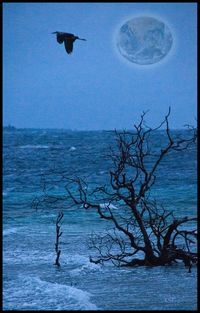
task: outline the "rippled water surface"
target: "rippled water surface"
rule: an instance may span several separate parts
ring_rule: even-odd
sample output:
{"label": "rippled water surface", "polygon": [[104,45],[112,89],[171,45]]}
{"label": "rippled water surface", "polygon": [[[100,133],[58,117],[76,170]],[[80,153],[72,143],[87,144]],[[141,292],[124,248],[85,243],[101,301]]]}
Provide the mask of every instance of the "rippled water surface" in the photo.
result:
{"label": "rippled water surface", "polygon": [[[110,162],[107,156],[107,148],[114,143],[114,134],[110,132],[76,132],[57,130],[22,130],[4,131],[3,138],[3,202],[4,206],[3,215],[3,302],[4,310],[138,310],[196,310],[197,303],[196,268],[192,268],[192,272],[188,273],[182,265],[151,268],[144,267],[130,268],[118,268],[110,264],[104,265],[89,263],[90,251],[88,245],[88,238],[92,231],[100,232],[109,227],[108,223],[99,219],[95,212],[87,211],[83,209],[76,210],[69,208],[67,203],[63,202],[50,207],[46,207],[37,211],[31,205],[34,198],[42,193],[44,174],[50,170],[64,171],[68,176],[75,175],[84,177],[89,176],[91,180],[100,184],[107,183]],[[196,215],[196,152],[193,148],[182,154],[171,155],[163,163],[157,176],[157,183],[151,193],[156,196],[170,208],[174,210],[177,216]],[[59,208],[65,212],[62,227],[61,247],[60,268],[54,267],[55,255],[55,221]],[[160,131],[155,138],[154,145],[159,147],[163,139],[163,135]],[[52,186],[52,193],[60,192],[63,184],[54,182]]]}

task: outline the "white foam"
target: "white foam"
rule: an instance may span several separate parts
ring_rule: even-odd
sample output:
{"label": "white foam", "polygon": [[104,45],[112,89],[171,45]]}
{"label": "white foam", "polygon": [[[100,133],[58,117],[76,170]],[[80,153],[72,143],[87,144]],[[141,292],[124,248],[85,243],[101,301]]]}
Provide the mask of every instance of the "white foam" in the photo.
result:
{"label": "white foam", "polygon": [[14,227],[12,228],[11,228],[3,230],[3,236],[13,234],[11,233],[16,233],[19,229],[19,227],[17,228],[18,227]]}
{"label": "white foam", "polygon": [[2,193],[2,194],[4,197],[8,196],[8,195],[10,192],[15,190],[15,187],[9,187],[11,188],[6,188]]}
{"label": "white foam", "polygon": [[72,255],[68,255],[66,259],[66,264],[75,265],[81,266],[87,264],[88,260],[89,260],[88,257],[87,257],[83,255],[78,254],[74,254]]}
{"label": "white foam", "polygon": [[22,145],[24,146],[20,146],[19,148],[24,149],[47,149],[50,147],[47,145]]}
{"label": "white foam", "polygon": [[41,310],[83,310],[97,310],[97,306],[90,301],[91,294],[81,289],[76,288],[68,285],[60,284],[56,282],[50,282],[43,280],[36,276],[29,276],[19,275],[19,276],[13,287],[13,285],[6,289],[6,291],[4,287],[4,310],[11,310],[13,309],[18,310],[22,309]]}
{"label": "white foam", "polygon": [[110,203],[102,203],[101,205],[100,203],[100,208],[104,209],[103,208],[117,209],[118,209],[116,206]]}
{"label": "white foam", "polygon": [[70,147],[69,151],[75,151],[76,149],[77,148],[73,146],[71,147]]}
{"label": "white foam", "polygon": [[11,191],[15,190],[15,187],[9,187],[11,188],[6,188],[6,191],[10,192]]}
{"label": "white foam", "polygon": [[100,271],[102,270],[102,266],[99,264],[91,263],[88,259],[88,262],[80,267],[74,269],[70,271],[70,275],[73,276],[80,276],[80,274],[83,275],[81,274],[85,274],[87,275],[89,271],[89,273],[93,272]]}
{"label": "white foam", "polygon": [[99,174],[102,175],[106,173],[106,171],[100,171]]}
{"label": "white foam", "polygon": [[[55,262],[56,255],[53,249],[51,250],[45,251],[31,249],[31,253],[25,250],[22,251],[20,247],[19,249],[11,250],[7,249],[4,253],[4,262],[10,264],[30,264],[30,263],[34,264],[38,266],[43,264],[47,265],[51,265]],[[89,262],[89,258],[85,256],[76,254],[74,255],[69,255],[69,254],[65,249],[61,247],[61,260],[60,260],[62,267],[70,266],[75,267],[79,269],[79,271],[84,271],[86,268],[91,269],[89,268],[95,265]],[[18,231],[18,229],[16,229],[6,231],[8,232],[3,235],[8,235]]]}
{"label": "white foam", "polygon": [[[51,251],[53,252],[48,252],[46,251],[42,252],[39,250],[31,250],[30,254],[28,250],[24,250],[22,251],[20,247],[19,249],[12,250],[8,250],[8,249],[4,251],[4,256],[3,258],[5,263],[10,264],[22,264],[26,265],[27,264],[35,264],[39,265],[43,264],[48,265],[53,264],[55,260],[55,254],[53,250]],[[9,233],[3,235],[7,235],[11,234],[11,232]],[[17,230],[12,232],[13,233],[18,231]],[[64,258],[63,254],[62,257]]]}

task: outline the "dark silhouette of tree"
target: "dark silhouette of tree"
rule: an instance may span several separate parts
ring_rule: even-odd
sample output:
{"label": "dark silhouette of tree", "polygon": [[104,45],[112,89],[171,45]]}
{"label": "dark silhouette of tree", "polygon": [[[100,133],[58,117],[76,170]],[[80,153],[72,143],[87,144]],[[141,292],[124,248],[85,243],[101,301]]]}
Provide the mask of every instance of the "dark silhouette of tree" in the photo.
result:
{"label": "dark silhouette of tree", "polygon": [[[87,210],[95,210],[101,219],[108,221],[113,227],[101,235],[97,234],[93,234],[90,239],[90,246],[97,254],[89,259],[91,262],[98,263],[109,261],[118,266],[141,266],[145,265],[149,266],[170,265],[174,262],[181,260],[190,271],[192,264],[197,263],[196,241],[197,237],[197,230],[193,228],[197,217],[184,217],[179,218],[175,217],[172,211],[168,211],[154,199],[151,198],[150,191],[155,183],[159,167],[165,157],[174,153],[182,153],[192,145],[196,143],[197,134],[194,127],[187,126],[188,131],[185,139],[176,133],[173,137],[169,127],[169,123],[170,107],[168,113],[158,127],[152,128],[146,125],[144,118],[146,113],[144,112],[141,116],[140,122],[134,126],[134,131],[115,131],[116,141],[116,148],[110,148],[109,158],[113,162],[109,174],[109,184],[101,186],[95,186],[94,188],[84,180],[79,177],[70,178],[63,174],[60,179],[65,182],[66,195],[61,197],[44,195],[42,201],[49,201],[54,204],[56,201],[71,200],[73,205],[79,207],[83,207]],[[158,144],[156,149],[152,143],[155,141],[156,135],[158,130],[162,130],[165,137],[165,139]]]}
{"label": "dark silhouette of tree", "polygon": [[56,224],[56,241],[55,245],[56,257],[55,264],[53,265],[58,265],[56,266],[60,267],[60,263],[59,260],[61,252],[60,247],[59,249],[60,238],[62,234],[62,232],[60,232],[60,227],[61,227],[60,223],[64,215],[63,212],[59,212],[57,217]]}

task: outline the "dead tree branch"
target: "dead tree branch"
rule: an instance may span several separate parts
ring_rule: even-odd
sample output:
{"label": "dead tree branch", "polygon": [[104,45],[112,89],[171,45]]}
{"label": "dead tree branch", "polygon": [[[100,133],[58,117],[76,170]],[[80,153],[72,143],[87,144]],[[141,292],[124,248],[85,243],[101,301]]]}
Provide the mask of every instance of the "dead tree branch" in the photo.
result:
{"label": "dead tree branch", "polygon": [[53,265],[58,265],[56,266],[60,267],[60,263],[59,260],[61,252],[59,245],[60,238],[63,232],[60,232],[61,225],[60,224],[61,221],[64,215],[63,212],[59,212],[57,217],[56,224],[56,241],[55,245],[56,257],[55,264]]}

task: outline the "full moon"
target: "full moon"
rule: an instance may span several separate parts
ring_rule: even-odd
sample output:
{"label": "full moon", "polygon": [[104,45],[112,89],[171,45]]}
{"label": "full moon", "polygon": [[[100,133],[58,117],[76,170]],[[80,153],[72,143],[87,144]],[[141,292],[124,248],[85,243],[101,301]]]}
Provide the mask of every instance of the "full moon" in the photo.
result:
{"label": "full moon", "polygon": [[121,55],[127,59],[131,62],[141,65],[146,65],[153,64],[158,62],[162,59],[166,57],[170,50],[172,46],[173,42],[173,38],[170,30],[167,25],[163,22],[151,17],[136,17],[124,23],[119,30],[117,37],[117,47]]}

